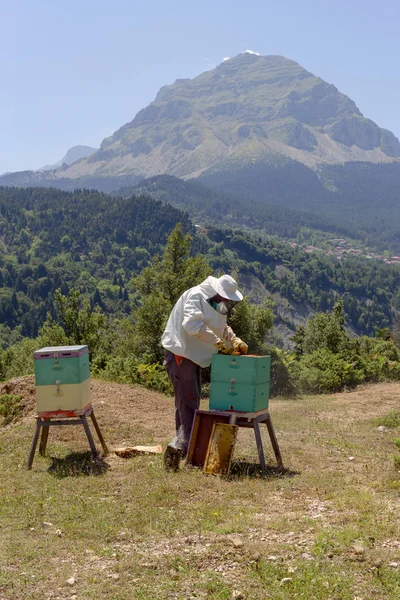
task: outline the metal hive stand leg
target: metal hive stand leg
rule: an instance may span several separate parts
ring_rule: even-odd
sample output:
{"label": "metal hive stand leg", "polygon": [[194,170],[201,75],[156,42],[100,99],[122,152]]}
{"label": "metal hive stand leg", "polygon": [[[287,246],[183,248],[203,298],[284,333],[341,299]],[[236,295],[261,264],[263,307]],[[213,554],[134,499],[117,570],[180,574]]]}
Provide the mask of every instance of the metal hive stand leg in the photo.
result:
{"label": "metal hive stand leg", "polygon": [[42,427],[42,432],[41,439],[39,447],[39,454],[44,455],[46,450],[49,432],[49,425],[43,424]]}
{"label": "metal hive stand leg", "polygon": [[27,470],[30,470],[32,466],[36,449],[37,443],[39,438],[41,423],[39,418],[36,419],[36,424],[35,431],[30,450],[27,463]]}
{"label": "metal hive stand leg", "polygon": [[253,420],[253,427],[255,435],[259,458],[261,470],[263,472],[265,472],[265,461],[263,448],[261,436],[260,431],[259,424],[257,420]]}
{"label": "metal hive stand leg", "polygon": [[80,418],[83,424],[89,443],[92,453],[93,457],[97,459],[98,453],[89,426],[87,419],[85,414],[84,414],[80,416]]}
{"label": "metal hive stand leg", "polygon": [[107,456],[109,452],[108,448],[105,441],[99,426],[93,410],[92,411],[90,415],[92,421],[98,437],[101,444],[104,452],[104,456]]}
{"label": "metal hive stand leg", "polygon": [[271,442],[274,452],[276,458],[277,464],[279,468],[283,468],[283,463],[278,442],[276,437],[275,434],[271,418],[269,412],[268,414],[265,421],[267,427]]}

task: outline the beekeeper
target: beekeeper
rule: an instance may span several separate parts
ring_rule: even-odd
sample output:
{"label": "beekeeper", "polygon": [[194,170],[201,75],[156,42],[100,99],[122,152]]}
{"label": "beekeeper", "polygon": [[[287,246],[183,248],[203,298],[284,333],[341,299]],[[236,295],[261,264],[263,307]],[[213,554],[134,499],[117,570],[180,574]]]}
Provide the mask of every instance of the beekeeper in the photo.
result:
{"label": "beekeeper", "polygon": [[175,413],[176,435],[174,439],[167,447],[164,457],[164,464],[167,469],[175,469],[179,464],[179,458],[183,458],[187,452],[195,410],[199,407],[201,388],[201,368],[210,366],[213,354],[219,351],[226,354],[234,352],[246,354],[248,349],[246,343],[236,336],[227,323],[229,303],[236,303],[244,298],[238,287],[238,283],[230,276],[225,274],[218,278],[210,276],[199,285],[189,289],[178,299],[169,317],[162,339],[162,344],[166,351],[165,366],[174,389],[175,397]]}

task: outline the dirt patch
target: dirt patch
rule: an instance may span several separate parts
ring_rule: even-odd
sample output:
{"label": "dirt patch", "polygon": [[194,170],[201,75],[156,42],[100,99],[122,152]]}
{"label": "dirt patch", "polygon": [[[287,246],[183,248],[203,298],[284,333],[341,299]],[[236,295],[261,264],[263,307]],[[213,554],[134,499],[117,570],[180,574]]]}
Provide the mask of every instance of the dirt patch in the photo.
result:
{"label": "dirt patch", "polygon": [[109,431],[107,440],[112,447],[119,446],[149,443],[160,443],[173,436],[174,432],[174,399],[136,385],[121,384],[106,382],[98,380],[91,380],[91,396],[98,420],[104,424],[113,423],[113,427]]}
{"label": "dirt patch", "polygon": [[0,395],[7,394],[18,396],[22,396],[21,405],[21,411],[18,415],[15,420],[18,421],[35,411],[36,397],[35,380],[34,376],[29,376],[27,377],[23,377],[11,379],[7,382],[0,384]]}
{"label": "dirt patch", "polygon": [[[400,385],[396,383],[379,383],[359,386],[355,391],[338,393],[332,395],[332,408],[340,409],[343,419],[347,422],[365,420],[378,417],[398,408],[400,404]],[[338,415],[337,410],[318,412],[318,417],[322,420],[338,420]]]}

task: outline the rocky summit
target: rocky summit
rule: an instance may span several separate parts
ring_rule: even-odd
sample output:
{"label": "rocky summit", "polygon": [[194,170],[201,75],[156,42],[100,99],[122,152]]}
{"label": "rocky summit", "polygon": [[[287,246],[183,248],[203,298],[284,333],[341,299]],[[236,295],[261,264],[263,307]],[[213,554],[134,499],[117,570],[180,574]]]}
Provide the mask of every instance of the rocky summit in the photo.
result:
{"label": "rocky summit", "polygon": [[363,116],[353,101],[338,91],[336,87],[315,76],[293,61],[281,56],[260,56],[248,53],[243,53],[192,79],[178,79],[174,84],[161,87],[154,102],[139,112],[132,121],[124,125],[111,136],[103,141],[99,150],[89,156],[44,176],[38,181],[28,173],[8,175],[3,184],[25,185],[46,184],[48,180],[81,180],[85,178],[143,178],[161,174],[168,174],[187,179],[210,175],[254,164],[263,164],[278,167],[288,163],[300,163],[314,170],[320,166],[365,161],[372,163],[394,162],[400,155],[400,142],[394,135]]}

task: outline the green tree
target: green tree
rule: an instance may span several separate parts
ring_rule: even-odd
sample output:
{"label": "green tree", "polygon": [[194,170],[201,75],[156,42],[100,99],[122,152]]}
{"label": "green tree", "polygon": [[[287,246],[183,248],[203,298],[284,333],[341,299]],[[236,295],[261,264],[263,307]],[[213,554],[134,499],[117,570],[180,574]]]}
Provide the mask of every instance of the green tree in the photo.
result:
{"label": "green tree", "polygon": [[296,348],[300,353],[309,354],[321,348],[326,348],[333,353],[337,353],[341,351],[349,337],[344,327],[343,303],[340,301],[335,304],[332,313],[318,313],[308,321],[307,326],[303,329],[299,328],[298,333],[294,337]]}
{"label": "green tree", "polygon": [[107,328],[107,317],[97,306],[92,310],[89,297],[81,300],[79,290],[71,290],[68,296],[62,294],[59,288],[55,295],[55,305],[57,320],[54,320],[49,313],[46,321],[39,332],[39,336],[43,345],[58,345],[63,344],[78,345],[83,344],[88,345],[91,361],[99,368],[104,366],[111,341],[109,332]]}
{"label": "green tree", "polygon": [[147,362],[156,362],[162,360],[163,352],[161,344],[161,337],[170,312],[174,304],[184,291],[198,284],[211,274],[211,270],[203,256],[190,256],[190,250],[192,238],[189,234],[183,235],[182,226],[179,222],[168,237],[166,246],[163,255],[155,257],[150,266],[145,268],[132,282],[133,286],[140,296],[140,304],[133,312],[134,323],[135,353]]}
{"label": "green tree", "polygon": [[229,317],[228,322],[237,336],[247,343],[249,348],[249,353],[256,354],[266,354],[267,350],[266,345],[266,336],[273,323],[273,314],[272,309],[273,305],[268,299],[261,305],[250,304],[247,298],[245,298],[234,307]]}

